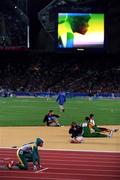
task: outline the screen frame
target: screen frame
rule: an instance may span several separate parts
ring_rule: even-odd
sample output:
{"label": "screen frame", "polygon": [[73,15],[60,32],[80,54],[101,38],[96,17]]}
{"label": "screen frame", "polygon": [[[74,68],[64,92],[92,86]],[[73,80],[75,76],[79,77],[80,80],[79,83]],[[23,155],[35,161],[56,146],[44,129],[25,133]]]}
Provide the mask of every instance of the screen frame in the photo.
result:
{"label": "screen frame", "polygon": [[[88,7],[84,7],[76,10],[74,10],[68,9],[70,10],[64,9],[66,10],[61,9],[63,10],[58,9],[56,12],[55,23],[55,41],[54,48],[56,52],[67,53],[75,52],[79,53],[77,52],[86,53],[86,52],[93,53],[103,53],[107,52],[107,47],[108,39],[106,31],[107,31],[106,22],[106,11],[103,7],[102,10],[100,7],[99,9],[94,7],[95,8]],[[98,46],[94,47],[90,46],[92,47],[84,47],[86,46],[81,47],[65,48],[59,48],[58,45],[58,17],[59,13],[78,13],[83,14],[81,13],[88,14],[103,14],[104,16],[104,33],[103,31],[104,35],[104,42],[102,46],[100,47]]]}

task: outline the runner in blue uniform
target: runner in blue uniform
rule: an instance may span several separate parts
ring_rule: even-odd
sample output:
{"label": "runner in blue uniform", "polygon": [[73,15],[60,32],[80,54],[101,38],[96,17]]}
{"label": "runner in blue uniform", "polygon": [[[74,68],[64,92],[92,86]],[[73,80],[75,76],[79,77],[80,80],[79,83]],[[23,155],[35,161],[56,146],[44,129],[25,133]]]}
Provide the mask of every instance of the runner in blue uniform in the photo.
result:
{"label": "runner in blue uniform", "polygon": [[57,101],[59,105],[60,111],[64,112],[65,108],[64,110],[64,104],[66,101],[66,96],[65,92],[60,92],[56,100]]}

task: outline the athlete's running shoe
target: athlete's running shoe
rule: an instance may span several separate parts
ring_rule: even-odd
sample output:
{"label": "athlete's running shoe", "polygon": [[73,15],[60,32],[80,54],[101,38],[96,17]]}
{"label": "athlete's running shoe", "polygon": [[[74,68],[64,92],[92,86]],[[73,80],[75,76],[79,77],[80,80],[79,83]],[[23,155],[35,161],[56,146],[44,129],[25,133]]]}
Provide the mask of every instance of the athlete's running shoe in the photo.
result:
{"label": "athlete's running shoe", "polygon": [[113,134],[113,130],[112,129],[108,136],[109,137],[111,138]]}
{"label": "athlete's running shoe", "polygon": [[10,161],[9,163],[8,161],[7,167],[10,169],[12,169],[13,163],[14,165],[14,161]]}

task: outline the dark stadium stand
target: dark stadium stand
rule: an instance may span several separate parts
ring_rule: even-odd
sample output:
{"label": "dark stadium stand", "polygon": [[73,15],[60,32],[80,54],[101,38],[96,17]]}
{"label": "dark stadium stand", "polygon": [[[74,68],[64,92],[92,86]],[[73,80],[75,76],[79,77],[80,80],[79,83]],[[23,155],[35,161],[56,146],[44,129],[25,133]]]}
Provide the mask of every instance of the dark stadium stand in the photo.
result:
{"label": "dark stadium stand", "polygon": [[[116,93],[120,93],[120,66],[119,61],[113,60],[113,57],[102,57],[104,56],[98,57],[86,57],[82,56],[82,57],[76,55],[71,57],[69,56],[60,55],[61,59],[62,60],[58,59],[57,53],[56,55],[49,54],[43,55],[35,55],[35,54],[32,56],[10,57],[6,60],[3,59],[1,62],[0,71],[0,87],[3,89],[9,89],[13,91],[32,92],[46,92],[50,90],[53,92],[58,92],[61,88],[68,92],[83,92],[87,93],[92,92],[92,94],[109,92]],[[83,57],[86,60],[82,60]],[[48,57],[51,56],[51,59]],[[78,59],[81,58],[81,60]]]}
{"label": "dark stadium stand", "polygon": [[[118,1],[112,0],[105,0],[101,2],[101,0],[85,0],[77,1],[61,0],[63,1],[55,0],[17,0],[5,0],[0,2],[0,92],[4,91],[31,92],[38,92],[49,91],[58,92],[61,88],[70,92],[82,92],[95,94],[98,93],[120,93],[120,62],[119,64],[120,42],[119,29],[120,15]],[[107,47],[106,52],[100,54],[95,52],[85,54],[81,52],[73,53],[59,53],[55,51],[54,46],[55,24],[54,13],[54,9],[59,7],[66,8],[70,7],[79,9],[88,7],[99,8],[103,7],[106,9],[105,14],[107,19],[106,23],[107,37]],[[20,52],[16,52],[19,48]],[[28,28],[28,27],[30,27],[30,32]]]}

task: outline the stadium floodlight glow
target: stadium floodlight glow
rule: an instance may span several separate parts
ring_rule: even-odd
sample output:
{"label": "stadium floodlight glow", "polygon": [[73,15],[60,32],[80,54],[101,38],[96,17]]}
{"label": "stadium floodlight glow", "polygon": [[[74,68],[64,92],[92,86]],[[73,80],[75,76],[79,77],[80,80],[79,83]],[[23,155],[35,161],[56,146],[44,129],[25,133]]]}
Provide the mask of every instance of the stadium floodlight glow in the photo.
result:
{"label": "stadium floodlight glow", "polygon": [[68,2],[77,2],[81,0],[79,0],[65,0]]}

